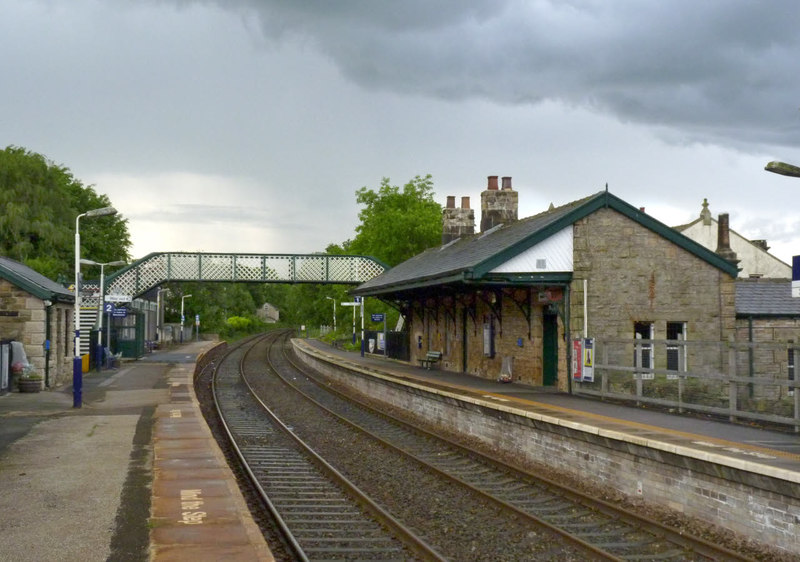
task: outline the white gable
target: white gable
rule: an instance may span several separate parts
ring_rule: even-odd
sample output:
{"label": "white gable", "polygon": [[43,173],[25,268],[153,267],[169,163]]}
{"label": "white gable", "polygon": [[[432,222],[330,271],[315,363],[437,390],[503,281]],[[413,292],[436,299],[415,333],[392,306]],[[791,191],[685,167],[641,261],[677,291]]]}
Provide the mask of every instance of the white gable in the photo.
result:
{"label": "white gable", "polygon": [[573,272],[573,229],[571,224],[557,233],[509,260],[492,270],[492,273],[518,273],[541,272]]}
{"label": "white gable", "polygon": [[[733,230],[729,230],[729,241],[731,249],[736,253],[740,270],[738,278],[746,278],[752,276],[771,278],[791,279],[791,266],[756,245]],[[709,225],[704,225],[702,220],[698,221],[681,231],[681,233],[699,243],[712,251],[716,251],[718,240],[718,221],[712,218]]]}

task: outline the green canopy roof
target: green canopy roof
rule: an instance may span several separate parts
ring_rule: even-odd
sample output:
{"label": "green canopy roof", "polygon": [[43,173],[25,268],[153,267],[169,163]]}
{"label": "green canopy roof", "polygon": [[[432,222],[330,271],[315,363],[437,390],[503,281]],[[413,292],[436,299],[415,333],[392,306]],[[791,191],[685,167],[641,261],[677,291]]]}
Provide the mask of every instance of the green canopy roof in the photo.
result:
{"label": "green canopy roof", "polygon": [[[377,296],[434,286],[459,283],[487,283],[496,282],[489,273],[502,264],[601,208],[611,208],[674,243],[703,260],[735,277],[738,271],[736,265],[608,192],[603,190],[593,195],[489,231],[462,238],[440,247],[432,248],[390,269],[353,290],[352,294],[364,296]],[[569,281],[570,275],[548,273],[521,276],[530,282]]]}

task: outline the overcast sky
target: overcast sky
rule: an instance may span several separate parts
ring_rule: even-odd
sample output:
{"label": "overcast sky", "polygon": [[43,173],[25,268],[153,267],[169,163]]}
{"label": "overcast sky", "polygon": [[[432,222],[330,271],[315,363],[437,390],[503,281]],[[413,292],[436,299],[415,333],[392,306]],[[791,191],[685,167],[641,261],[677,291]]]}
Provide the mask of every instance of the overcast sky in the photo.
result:
{"label": "overcast sky", "polygon": [[434,1],[106,0],[0,0],[0,146],[16,145],[41,153],[108,197],[129,222],[134,258],[158,251],[308,253],[353,237],[357,220],[356,189],[378,187],[383,176],[400,186],[417,175],[432,174],[438,203],[449,195],[470,196],[476,209],[488,175],[512,176],[522,218],[605,189],[672,226],[696,219],[706,197],[713,215],[729,212],[733,229],[751,239],[767,239],[773,254],[787,262],[800,251],[800,180],[763,171],[770,159],[800,164],[800,2],[719,0]]}

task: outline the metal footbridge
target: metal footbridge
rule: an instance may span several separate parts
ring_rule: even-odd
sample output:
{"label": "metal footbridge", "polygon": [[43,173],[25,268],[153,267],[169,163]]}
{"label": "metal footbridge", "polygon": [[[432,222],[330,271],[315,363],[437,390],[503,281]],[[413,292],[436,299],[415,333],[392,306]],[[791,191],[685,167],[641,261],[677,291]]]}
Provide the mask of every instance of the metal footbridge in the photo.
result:
{"label": "metal footbridge", "polygon": [[361,284],[384,272],[389,267],[372,257],[356,255],[314,254],[258,254],[165,252],[152,253],[105,278],[105,295],[129,295],[135,298],[166,282],[196,281],[211,282],[289,283],[342,284]]}

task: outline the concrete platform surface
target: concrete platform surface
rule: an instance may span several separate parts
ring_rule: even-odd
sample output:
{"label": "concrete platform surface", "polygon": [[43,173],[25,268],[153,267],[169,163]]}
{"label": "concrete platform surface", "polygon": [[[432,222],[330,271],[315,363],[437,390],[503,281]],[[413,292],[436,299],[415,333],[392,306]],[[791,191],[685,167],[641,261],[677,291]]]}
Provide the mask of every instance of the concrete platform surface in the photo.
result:
{"label": "concrete platform surface", "polygon": [[253,521],[231,471],[205,423],[194,396],[192,378],[197,356],[214,344],[210,342],[190,342],[168,352],[150,354],[137,361],[125,361],[119,369],[84,374],[82,408],[74,408],[71,386],[29,394],[13,392],[0,397],[0,559],[19,561],[63,560],[84,562],[114,560],[202,561],[207,560],[268,561],[274,560],[261,533]]}

